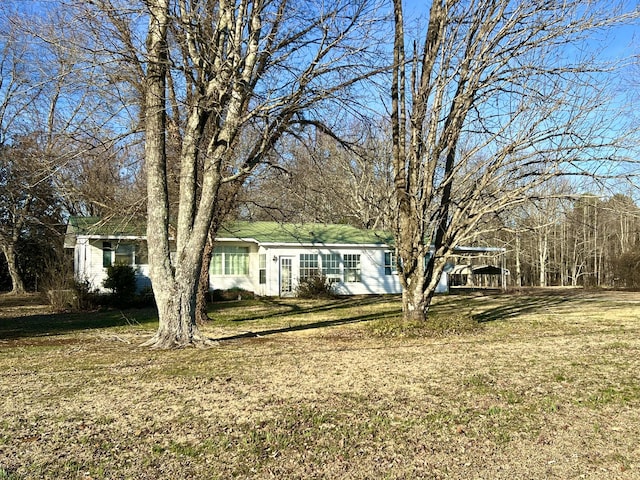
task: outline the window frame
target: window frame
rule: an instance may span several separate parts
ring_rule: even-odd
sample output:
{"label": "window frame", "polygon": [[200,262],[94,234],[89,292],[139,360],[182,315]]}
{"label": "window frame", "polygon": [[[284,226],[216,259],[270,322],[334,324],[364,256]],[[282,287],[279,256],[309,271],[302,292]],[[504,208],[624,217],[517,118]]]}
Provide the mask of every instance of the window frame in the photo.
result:
{"label": "window frame", "polygon": [[321,268],[321,272],[330,284],[341,282],[343,280],[342,273],[342,255],[339,253],[332,252],[328,253],[320,253]]}
{"label": "window frame", "polygon": [[315,253],[299,253],[299,262],[298,271],[300,280],[303,280],[317,276],[320,272],[319,254]]}
{"label": "window frame", "polygon": [[396,251],[384,251],[384,271],[385,275],[397,275],[397,268]]}
{"label": "window frame", "polygon": [[259,284],[264,286],[267,282],[266,281],[266,255],[265,253],[261,253],[258,257],[259,271]]}
{"label": "window frame", "polygon": [[343,263],[344,283],[362,283],[361,264],[361,254],[343,254]]}
{"label": "window frame", "polygon": [[[104,269],[114,265],[126,265],[134,268],[137,267],[148,265],[148,252],[146,242],[142,241],[122,240],[120,241],[106,240],[102,242],[102,265]],[[120,260],[128,257],[130,261],[124,262]]]}
{"label": "window frame", "polygon": [[223,245],[215,246],[212,253],[210,269],[210,276],[227,276],[238,277],[249,276],[250,272],[249,252],[249,247],[243,246]]}

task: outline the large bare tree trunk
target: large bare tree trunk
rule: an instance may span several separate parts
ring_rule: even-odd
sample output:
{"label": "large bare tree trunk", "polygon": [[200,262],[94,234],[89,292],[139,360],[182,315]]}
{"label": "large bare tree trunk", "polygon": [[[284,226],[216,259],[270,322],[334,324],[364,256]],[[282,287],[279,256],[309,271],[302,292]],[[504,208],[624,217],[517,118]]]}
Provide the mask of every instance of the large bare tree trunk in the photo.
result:
{"label": "large bare tree trunk", "polygon": [[[256,167],[266,160],[278,141],[291,127],[309,124],[299,114],[371,74],[350,75],[357,57],[366,54],[368,48],[334,56],[332,52],[352,43],[363,34],[368,35],[356,19],[369,14],[369,0],[335,2],[334,14],[313,10],[292,11],[287,0],[222,2],[216,3],[161,0],[146,0],[150,20],[147,38],[147,66],[145,74],[145,152],[147,176],[148,234],[150,273],[159,312],[159,329],[148,345],[166,348],[203,343],[197,328],[197,296],[199,279],[204,292],[209,261],[202,262],[208,235],[214,236],[230,205],[227,201]],[[167,183],[166,125],[168,113],[166,91],[171,74],[184,76],[170,85],[181,89],[184,119],[176,124],[180,130],[180,145],[176,156],[179,164],[179,192],[170,204],[177,205],[177,222],[173,224],[171,249],[169,230],[169,197]],[[170,22],[173,30],[170,38],[177,43],[170,62],[167,35]],[[300,50],[309,63],[300,65],[299,59],[286,63],[295,50]],[[168,63],[175,65],[169,73]],[[333,24],[327,30],[325,22]]]}
{"label": "large bare tree trunk", "polygon": [[[601,90],[590,72],[603,71],[593,60],[569,56],[564,64],[557,63],[566,48],[592,31],[633,19],[636,13],[612,15],[605,8],[584,9],[581,0],[554,2],[432,0],[422,40],[414,41],[412,55],[405,56],[402,0],[394,0],[394,59],[391,91],[394,182],[398,210],[396,235],[401,283],[406,292],[404,297],[405,317],[424,318],[445,263],[455,248],[480,236],[478,230],[490,217],[537,198],[536,188],[563,174],[563,168],[575,172],[576,152],[596,153],[602,162],[610,162],[610,147],[617,141],[609,136],[607,127],[590,119],[604,103]],[[540,265],[541,284],[546,281],[545,265]],[[544,262],[548,261],[548,249],[543,246]],[[582,141],[579,149],[574,141],[577,137]]]}
{"label": "large bare tree trunk", "polygon": [[195,266],[184,261],[179,264],[179,270],[174,270],[171,260],[169,237],[169,218],[168,193],[166,177],[166,124],[165,103],[166,79],[168,58],[167,33],[169,18],[169,9],[168,0],[155,0],[149,3],[150,12],[149,29],[147,41],[148,53],[145,115],[145,154],[147,173],[148,217],[147,232],[150,273],[159,316],[159,327],[156,335],[145,344],[159,348],[169,348],[191,344],[199,334],[195,320],[195,294],[198,276],[195,274],[189,275],[189,270],[199,271]]}

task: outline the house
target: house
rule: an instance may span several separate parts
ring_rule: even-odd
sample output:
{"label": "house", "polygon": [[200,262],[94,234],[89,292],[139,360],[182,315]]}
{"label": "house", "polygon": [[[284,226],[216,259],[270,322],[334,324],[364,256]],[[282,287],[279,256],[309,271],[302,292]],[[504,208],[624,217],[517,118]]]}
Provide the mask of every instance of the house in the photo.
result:
{"label": "house", "polygon": [[73,250],[74,275],[77,281],[86,282],[90,290],[104,291],[103,282],[107,277],[107,266],[119,264],[131,265],[135,270],[137,287],[139,291],[151,287],[149,272],[146,237],[146,223],[135,220],[120,218],[103,219],[96,217],[81,217],[71,216],[68,221],[64,242],[64,249]]}
{"label": "house", "polygon": [[235,222],[224,226],[219,230],[210,269],[210,283],[212,288],[220,289],[241,288],[263,296],[292,296],[301,279],[321,274],[331,283],[336,293],[345,295],[368,294],[401,293],[401,288],[395,265],[392,237],[388,233],[362,230],[348,225],[302,224],[283,224],[272,222]]}
{"label": "house", "polygon": [[[307,224],[284,224],[273,222],[230,222],[219,229],[209,271],[210,289],[226,290],[235,288],[251,291],[260,296],[294,296],[300,280],[320,274],[327,278],[336,293],[344,295],[401,293],[401,285],[397,274],[392,234],[363,230],[347,225]],[[103,220],[93,217],[70,217],[64,246],[74,251],[74,274],[78,280],[85,281],[94,289],[102,291],[107,267],[114,264],[131,265],[136,272],[138,289],[150,287],[145,230],[144,223],[129,220],[117,219]],[[448,276],[446,272],[441,277],[438,292],[448,291]],[[456,249],[460,254],[465,249]]]}

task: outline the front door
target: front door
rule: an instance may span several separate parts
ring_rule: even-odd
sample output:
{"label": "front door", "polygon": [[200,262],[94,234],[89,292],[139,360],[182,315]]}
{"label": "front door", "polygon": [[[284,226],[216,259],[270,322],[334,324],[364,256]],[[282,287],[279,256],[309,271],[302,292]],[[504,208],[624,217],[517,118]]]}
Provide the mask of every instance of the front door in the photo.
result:
{"label": "front door", "polygon": [[292,257],[280,257],[280,296],[285,297],[293,295],[292,280]]}

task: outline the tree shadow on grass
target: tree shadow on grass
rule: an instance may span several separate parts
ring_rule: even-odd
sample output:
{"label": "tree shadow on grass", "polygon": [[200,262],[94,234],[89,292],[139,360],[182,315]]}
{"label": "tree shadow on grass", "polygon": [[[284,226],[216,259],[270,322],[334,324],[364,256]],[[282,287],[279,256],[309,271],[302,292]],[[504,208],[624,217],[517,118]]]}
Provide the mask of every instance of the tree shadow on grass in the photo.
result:
{"label": "tree shadow on grass", "polygon": [[[334,299],[329,299],[324,302],[310,305],[305,305],[308,301],[295,298],[289,299],[285,299],[274,297],[263,298],[257,301],[256,305],[265,307],[268,311],[258,311],[244,310],[238,318],[229,319],[228,321],[236,323],[259,320],[263,320],[283,316],[296,316],[331,311],[333,312],[351,308],[368,306],[391,301],[399,300],[400,296],[390,295],[364,295],[362,296],[339,297]],[[234,301],[229,302],[215,303],[210,305],[209,312],[210,317],[216,313],[221,313],[227,310],[238,309],[239,303]]]}
{"label": "tree shadow on grass", "polygon": [[525,314],[544,311],[575,300],[569,297],[562,295],[535,295],[531,296],[518,296],[511,300],[506,304],[492,308],[477,314],[471,315],[478,323],[485,323],[498,320],[503,320],[513,318]]}
{"label": "tree shadow on grass", "polygon": [[211,338],[212,341],[228,341],[252,338],[257,338],[277,334],[317,329],[342,325],[360,323],[374,320],[378,320],[395,317],[401,314],[401,308],[400,309],[382,312],[375,312],[363,315],[359,315],[351,317],[332,320],[323,320],[310,323],[257,331],[249,331],[229,336],[216,338]]}
{"label": "tree shadow on grass", "polygon": [[50,336],[91,329],[100,329],[157,323],[157,313],[155,308],[146,308],[142,309],[120,310],[110,310],[91,312],[48,314],[0,317],[0,340],[15,340],[20,338]]}

